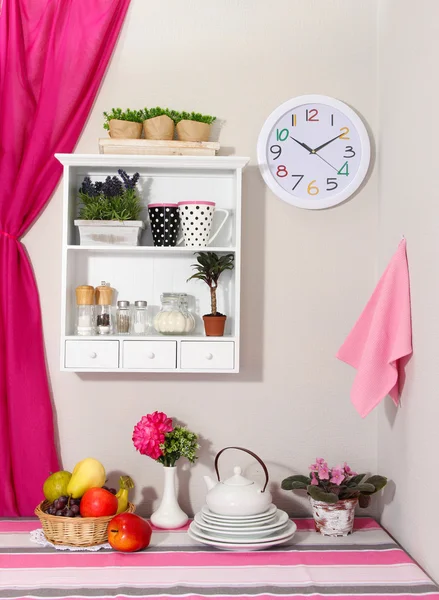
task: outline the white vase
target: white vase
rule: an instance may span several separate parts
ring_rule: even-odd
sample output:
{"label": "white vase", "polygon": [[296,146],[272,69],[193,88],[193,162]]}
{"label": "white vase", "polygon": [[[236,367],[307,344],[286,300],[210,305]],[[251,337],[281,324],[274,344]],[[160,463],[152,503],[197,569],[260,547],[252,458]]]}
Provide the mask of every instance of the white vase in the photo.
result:
{"label": "white vase", "polygon": [[164,486],[162,499],[159,508],[152,514],[150,519],[152,524],[157,527],[164,529],[173,529],[181,527],[186,524],[189,519],[188,516],[180,507],[177,500],[176,485],[176,467],[164,467]]}
{"label": "white vase", "polygon": [[329,503],[315,500],[310,497],[310,501],[312,508],[316,531],[323,535],[335,537],[346,536],[352,533],[354,524],[355,508],[358,502],[358,498],[345,499],[340,500],[336,503]]}

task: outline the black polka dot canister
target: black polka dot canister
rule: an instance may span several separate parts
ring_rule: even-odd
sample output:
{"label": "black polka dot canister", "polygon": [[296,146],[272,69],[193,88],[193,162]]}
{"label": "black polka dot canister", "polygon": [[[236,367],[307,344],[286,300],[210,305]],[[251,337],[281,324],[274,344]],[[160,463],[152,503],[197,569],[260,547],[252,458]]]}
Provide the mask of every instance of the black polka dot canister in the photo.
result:
{"label": "black polka dot canister", "polygon": [[176,246],[178,236],[180,223],[178,205],[169,203],[156,203],[148,205],[148,209],[154,246]]}
{"label": "black polka dot canister", "polygon": [[215,203],[208,201],[198,201],[192,200],[178,203],[178,209],[180,217],[181,226],[183,233],[185,242],[185,246],[196,247],[202,247],[207,245],[211,231],[213,217],[215,210]]}

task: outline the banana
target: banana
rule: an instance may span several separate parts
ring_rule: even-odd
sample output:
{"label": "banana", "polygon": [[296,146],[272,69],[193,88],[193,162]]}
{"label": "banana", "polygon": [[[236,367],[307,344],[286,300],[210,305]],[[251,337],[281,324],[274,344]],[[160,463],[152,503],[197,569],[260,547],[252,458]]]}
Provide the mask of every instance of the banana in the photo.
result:
{"label": "banana", "polygon": [[119,481],[120,485],[120,490],[116,493],[116,497],[118,501],[118,505],[117,514],[125,512],[128,506],[128,497],[129,489],[134,488],[134,483],[131,478],[132,477],[126,476],[121,476]]}

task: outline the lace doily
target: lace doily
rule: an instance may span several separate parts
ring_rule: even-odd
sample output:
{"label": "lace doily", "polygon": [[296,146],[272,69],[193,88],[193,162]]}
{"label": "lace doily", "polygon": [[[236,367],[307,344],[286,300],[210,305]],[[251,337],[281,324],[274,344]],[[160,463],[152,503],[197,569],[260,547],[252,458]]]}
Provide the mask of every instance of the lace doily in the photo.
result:
{"label": "lace doily", "polygon": [[56,545],[48,541],[42,529],[37,529],[30,532],[30,540],[33,542],[45,547],[51,547],[57,550],[82,551],[88,551],[95,552],[101,549],[112,549],[109,543],[85,547],[81,547],[64,545]]}

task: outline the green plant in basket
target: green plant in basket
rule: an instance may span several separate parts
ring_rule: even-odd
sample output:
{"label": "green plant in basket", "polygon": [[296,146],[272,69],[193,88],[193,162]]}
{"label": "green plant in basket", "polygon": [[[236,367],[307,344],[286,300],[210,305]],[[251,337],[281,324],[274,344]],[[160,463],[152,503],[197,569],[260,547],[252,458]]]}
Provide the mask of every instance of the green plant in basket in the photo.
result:
{"label": "green plant in basket", "polygon": [[368,477],[365,473],[357,474],[345,462],[343,466],[329,468],[327,462],[322,458],[317,458],[315,464],[310,465],[310,476],[298,475],[289,476],[281,482],[281,487],[285,490],[306,490],[310,497],[317,501],[334,504],[341,500],[358,498],[360,508],[367,508],[371,501],[371,496],[383,488],[387,483],[387,478],[379,475],[375,475]]}
{"label": "green plant in basket", "polygon": [[105,120],[103,125],[104,129],[109,130],[110,128],[109,124],[110,120],[120,120],[141,123],[144,119],[142,110],[135,110],[129,109],[123,110],[120,108],[112,108],[111,111],[103,113]]}
{"label": "green plant in basket", "polygon": [[140,173],[136,173],[131,177],[124,171],[120,169],[118,171],[120,178],[116,176],[110,177],[109,175],[104,182],[92,182],[89,176],[85,177],[80,188],[78,193],[80,200],[79,218],[85,220],[134,221],[138,219],[142,210],[142,206],[136,188]]}

